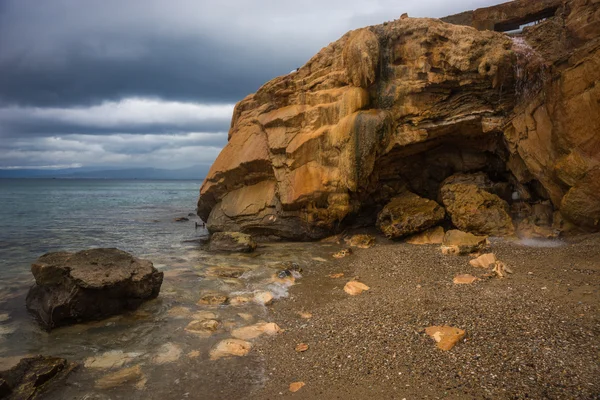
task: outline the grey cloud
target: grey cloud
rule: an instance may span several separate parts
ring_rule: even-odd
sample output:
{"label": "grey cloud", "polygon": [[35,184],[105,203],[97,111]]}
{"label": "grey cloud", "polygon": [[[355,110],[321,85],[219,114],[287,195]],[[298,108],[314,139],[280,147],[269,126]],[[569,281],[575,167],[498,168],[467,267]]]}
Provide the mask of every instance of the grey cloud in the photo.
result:
{"label": "grey cloud", "polygon": [[185,101],[220,103],[236,101],[255,90],[264,82],[304,63],[318,50],[351,29],[396,18],[403,12],[418,16],[438,16],[500,2],[492,0],[472,0],[459,3],[439,0],[424,0],[407,3],[389,0],[366,2],[355,0],[286,2],[270,0],[257,2],[237,1],[216,2],[184,0],[175,1],[145,0],[116,1],[50,0],[42,2],[31,0],[0,0],[0,71],[0,101],[4,103],[47,106],[88,104],[132,96],[154,96]]}

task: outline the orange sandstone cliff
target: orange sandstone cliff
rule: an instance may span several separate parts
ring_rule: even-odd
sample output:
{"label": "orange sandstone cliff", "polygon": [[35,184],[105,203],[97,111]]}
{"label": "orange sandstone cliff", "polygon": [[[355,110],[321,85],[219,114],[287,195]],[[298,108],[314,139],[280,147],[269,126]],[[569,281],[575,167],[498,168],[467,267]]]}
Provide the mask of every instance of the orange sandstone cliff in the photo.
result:
{"label": "orange sandstone cliff", "polygon": [[[600,229],[600,9],[600,0],[545,1],[547,8],[529,11],[523,4],[537,3],[522,0],[499,6],[511,8],[472,12],[472,26],[455,25],[436,19],[405,18],[352,31],[320,51],[295,73],[275,78],[235,105],[228,142],[211,168],[201,188],[197,212],[211,231],[240,231],[266,237],[293,239],[317,239],[351,225],[377,225],[391,237],[399,237],[442,224],[481,234],[508,235],[519,232],[548,237],[566,229]],[[489,30],[517,25],[530,17],[547,19],[515,36]]]}

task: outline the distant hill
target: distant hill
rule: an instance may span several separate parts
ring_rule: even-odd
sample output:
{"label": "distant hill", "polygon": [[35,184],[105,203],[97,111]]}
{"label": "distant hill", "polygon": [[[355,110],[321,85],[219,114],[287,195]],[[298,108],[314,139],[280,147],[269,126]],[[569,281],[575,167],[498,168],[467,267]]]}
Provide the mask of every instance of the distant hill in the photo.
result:
{"label": "distant hill", "polygon": [[162,179],[170,180],[173,179],[182,180],[186,179],[193,180],[201,180],[206,176],[209,166],[201,165],[197,165],[186,168],[169,170],[170,169],[145,168],[115,169],[74,168],[50,170],[44,169],[0,169],[0,178],[50,178],[73,179]]}

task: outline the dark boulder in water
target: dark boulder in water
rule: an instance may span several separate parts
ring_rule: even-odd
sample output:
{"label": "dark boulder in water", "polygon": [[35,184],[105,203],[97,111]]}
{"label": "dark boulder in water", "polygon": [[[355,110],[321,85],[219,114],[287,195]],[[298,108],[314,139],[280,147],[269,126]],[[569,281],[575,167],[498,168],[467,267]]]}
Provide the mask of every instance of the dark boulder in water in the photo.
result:
{"label": "dark boulder in water", "polygon": [[35,399],[40,398],[50,390],[60,381],[64,379],[77,365],[62,358],[54,357],[37,356],[35,357],[21,359],[19,363],[11,369],[0,372],[0,398],[21,399]]}
{"label": "dark boulder in water", "polygon": [[143,301],[157,297],[163,280],[163,273],[158,271],[150,261],[136,258],[126,252],[114,248],[83,250],[77,253],[59,252],[49,253],[42,256],[33,264],[31,269],[37,283],[29,291],[26,302],[28,310],[35,315],[42,326],[49,330],[56,327],[88,320],[97,320],[129,310],[137,308]]}

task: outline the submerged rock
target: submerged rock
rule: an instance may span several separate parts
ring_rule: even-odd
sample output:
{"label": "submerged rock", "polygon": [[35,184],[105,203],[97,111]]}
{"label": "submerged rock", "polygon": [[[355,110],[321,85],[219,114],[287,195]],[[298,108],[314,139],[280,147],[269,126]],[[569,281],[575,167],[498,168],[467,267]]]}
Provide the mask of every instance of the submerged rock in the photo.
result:
{"label": "submerged rock", "polygon": [[47,329],[82,321],[100,319],[136,308],[144,301],[158,297],[164,274],[158,271],[150,261],[136,258],[121,250],[110,248],[86,250],[75,253],[61,252],[49,253],[42,256],[33,264],[31,269],[37,283],[29,291],[26,302],[28,310],[35,315],[42,326]]}
{"label": "submerged rock", "polygon": [[246,356],[250,351],[252,347],[252,343],[239,339],[225,339],[212,348],[209,354],[210,360],[216,360],[224,357],[235,356]]}
{"label": "submerged rock", "polygon": [[182,355],[182,351],[181,347],[175,344],[171,343],[166,343],[158,349],[158,353],[152,358],[152,362],[159,365],[173,362],[179,359]]}
{"label": "submerged rock", "polygon": [[95,381],[95,387],[98,389],[108,389],[121,386],[127,384],[133,384],[138,389],[143,389],[147,381],[147,377],[143,373],[139,364],[104,376]]}
{"label": "submerged rock", "polygon": [[245,234],[238,232],[216,232],[211,237],[209,248],[212,251],[237,252],[251,252],[255,250],[257,245],[250,235]]}
{"label": "submerged rock", "polygon": [[128,363],[141,355],[140,353],[133,353],[135,352],[126,353],[121,350],[113,350],[101,354],[97,356],[89,357],[85,360],[84,365],[85,368],[103,369],[107,369],[118,368]]}
{"label": "submerged rock", "polygon": [[0,398],[8,397],[12,399],[33,399],[40,398],[54,388],[56,384],[62,381],[77,367],[77,363],[71,363],[64,359],[55,357],[36,356],[34,357],[21,359],[17,365],[6,371],[0,372]]}
{"label": "submerged rock", "polygon": [[459,231],[461,230],[450,230],[445,233],[441,248],[443,254],[463,255],[484,249],[488,244],[487,236],[477,236],[470,233]]}
{"label": "submerged rock", "polygon": [[207,337],[211,335],[218,329],[220,325],[219,321],[212,319],[207,319],[205,320],[196,320],[192,321],[186,326],[185,331]]}
{"label": "submerged rock", "polygon": [[400,196],[393,198],[383,209],[379,214],[377,218],[377,227],[388,237],[394,239],[400,238],[404,236],[420,232],[438,224],[444,219],[445,213],[444,209],[435,201],[423,198],[413,193],[406,191]]}
{"label": "submerged rock", "polygon": [[280,333],[284,331],[275,323],[268,323],[262,322],[256,324],[235,329],[231,331],[231,334],[234,338],[246,340],[251,340],[256,338],[264,334],[272,336]]}

